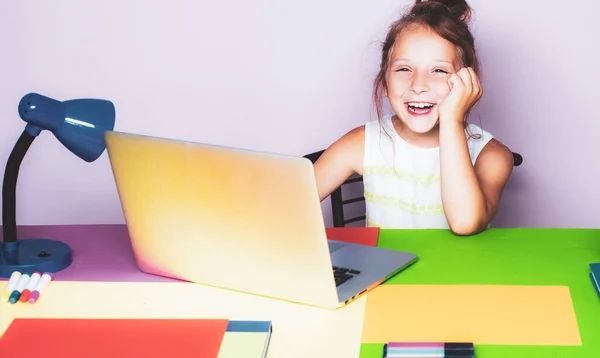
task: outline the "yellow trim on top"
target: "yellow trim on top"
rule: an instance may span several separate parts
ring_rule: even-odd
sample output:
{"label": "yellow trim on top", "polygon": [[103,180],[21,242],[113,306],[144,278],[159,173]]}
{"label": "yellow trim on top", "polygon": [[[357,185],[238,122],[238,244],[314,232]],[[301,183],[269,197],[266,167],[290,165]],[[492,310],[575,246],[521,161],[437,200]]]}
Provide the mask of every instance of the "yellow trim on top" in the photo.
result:
{"label": "yellow trim on top", "polygon": [[392,176],[403,182],[412,183],[418,185],[429,185],[436,184],[440,183],[440,178],[439,174],[425,175],[414,175],[413,173],[406,171],[396,171],[393,167],[384,165],[368,165],[363,168],[363,176]]}
{"label": "yellow trim on top", "polygon": [[374,222],[368,218],[366,220],[366,226],[369,227],[377,227],[381,229],[390,229],[389,227],[385,227],[381,225]]}
{"label": "yellow trim on top", "polygon": [[366,189],[364,191],[364,196],[366,201],[373,204],[387,206],[419,216],[444,214],[443,205],[441,204],[416,205],[409,201],[384,195],[372,193]]}

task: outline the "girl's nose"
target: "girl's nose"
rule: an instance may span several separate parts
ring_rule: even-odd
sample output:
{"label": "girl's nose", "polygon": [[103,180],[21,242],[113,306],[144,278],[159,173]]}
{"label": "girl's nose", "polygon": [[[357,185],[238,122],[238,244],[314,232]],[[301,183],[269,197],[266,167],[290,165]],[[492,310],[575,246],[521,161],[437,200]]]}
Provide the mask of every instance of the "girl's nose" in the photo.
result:
{"label": "girl's nose", "polygon": [[417,73],[413,76],[410,86],[410,89],[415,93],[420,93],[425,92],[429,90],[429,86],[424,76]]}

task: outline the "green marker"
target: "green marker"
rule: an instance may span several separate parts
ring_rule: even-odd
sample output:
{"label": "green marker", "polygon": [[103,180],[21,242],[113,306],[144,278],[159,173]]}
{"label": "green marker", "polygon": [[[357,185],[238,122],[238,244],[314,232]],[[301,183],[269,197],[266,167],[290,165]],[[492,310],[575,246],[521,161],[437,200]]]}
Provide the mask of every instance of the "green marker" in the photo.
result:
{"label": "green marker", "polygon": [[29,281],[30,275],[28,274],[22,274],[18,282],[17,286],[13,291],[9,298],[9,303],[14,304],[18,301],[22,291],[23,291],[26,286],[28,281]]}
{"label": "green marker", "polygon": [[3,303],[8,301],[9,297],[16,288],[19,280],[22,274],[18,271],[14,271],[11,275],[7,283],[7,285],[5,289],[2,293],[2,295],[0,299],[0,303]]}

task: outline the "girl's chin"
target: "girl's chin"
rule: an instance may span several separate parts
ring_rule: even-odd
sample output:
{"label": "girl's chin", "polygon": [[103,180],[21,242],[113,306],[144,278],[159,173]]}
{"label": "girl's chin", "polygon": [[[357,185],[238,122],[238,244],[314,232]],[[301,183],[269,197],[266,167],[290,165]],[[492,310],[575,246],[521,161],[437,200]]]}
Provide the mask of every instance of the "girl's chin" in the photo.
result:
{"label": "girl's chin", "polygon": [[438,122],[437,114],[433,112],[425,116],[423,115],[417,116],[413,116],[408,113],[403,113],[399,116],[401,121],[413,132],[423,134],[429,132],[437,126]]}

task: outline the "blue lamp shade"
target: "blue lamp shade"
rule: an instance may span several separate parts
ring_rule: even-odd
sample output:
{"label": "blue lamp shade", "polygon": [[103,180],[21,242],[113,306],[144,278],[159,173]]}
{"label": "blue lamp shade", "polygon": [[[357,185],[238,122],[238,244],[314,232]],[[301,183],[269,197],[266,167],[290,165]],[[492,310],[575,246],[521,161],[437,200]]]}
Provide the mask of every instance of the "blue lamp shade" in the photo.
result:
{"label": "blue lamp shade", "polygon": [[35,93],[31,93],[24,96],[19,103],[18,111],[21,118],[28,123],[25,129],[30,135],[37,136],[43,130],[51,131],[62,144],[73,153],[87,162],[94,162],[105,150],[104,132],[113,130],[115,123],[115,108],[112,102],[100,99],[77,99],[65,101],[60,101]]}
{"label": "blue lamp shade", "polygon": [[0,277],[8,277],[15,271],[31,274],[36,271],[53,273],[63,270],[72,263],[72,255],[70,247],[61,241],[44,238],[29,238],[22,240],[17,239],[16,210],[16,187],[20,164],[33,141],[43,130],[49,130],[70,151],[86,162],[92,162],[99,158],[106,148],[104,137],[105,132],[113,130],[115,122],[115,108],[111,101],[100,99],[79,99],[60,101],[35,93],[29,93],[22,98],[18,106],[18,114],[27,123],[25,128],[14,147],[7,161],[2,191],[2,223],[3,239],[0,243]]}

